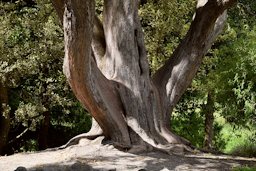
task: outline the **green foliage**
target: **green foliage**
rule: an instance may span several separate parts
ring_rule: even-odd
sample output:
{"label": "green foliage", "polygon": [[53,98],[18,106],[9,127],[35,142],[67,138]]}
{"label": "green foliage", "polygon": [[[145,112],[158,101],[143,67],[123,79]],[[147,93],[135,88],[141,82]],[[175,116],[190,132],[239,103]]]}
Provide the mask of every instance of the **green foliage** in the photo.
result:
{"label": "green foliage", "polygon": [[[25,127],[27,127],[31,130],[35,131],[37,126],[43,118],[44,117],[40,114],[47,110],[44,106],[40,106],[36,104],[33,104],[29,103],[25,104],[22,102],[21,102],[18,107],[18,108],[15,112],[15,120],[13,121],[13,125],[17,124],[18,123],[23,123],[21,124]],[[30,124],[29,122],[30,120]],[[38,119],[35,119],[36,118]]]}
{"label": "green foliage", "polygon": [[229,154],[241,156],[250,157],[255,157],[256,155],[256,130],[252,126],[250,127],[251,129],[249,130],[245,128],[237,128],[229,124],[225,124],[225,125],[221,131],[221,135],[223,139],[227,142],[225,147],[224,148],[224,152]]}
{"label": "green foliage", "polygon": [[256,51],[255,36],[256,38],[255,26],[249,28],[250,20],[246,23],[242,21],[244,27],[233,28],[231,27],[236,20],[235,15],[234,18],[231,17],[226,33],[229,37],[225,36],[221,46],[218,50],[215,50],[215,54],[217,59],[217,69],[212,73],[216,75],[215,82],[219,83],[215,85],[217,91],[217,100],[221,106],[222,110],[221,109],[222,115],[229,121],[241,125],[245,125],[249,122],[251,125],[256,123],[255,117],[256,103],[255,99],[256,83],[255,75],[256,67]]}
{"label": "green foliage", "polygon": [[19,151],[24,152],[30,151],[34,151],[38,150],[38,142],[34,139],[30,139],[26,140],[26,141],[23,146],[19,149]]}
{"label": "green foliage", "polygon": [[194,1],[177,1],[179,0],[169,1],[162,0],[156,1],[152,0],[148,0],[147,3],[141,6],[139,13],[142,19],[141,20],[142,25],[145,35],[145,42],[148,54],[148,56],[152,72],[158,69],[171,55],[174,50],[178,45],[186,33],[189,27],[193,13]]}
{"label": "green foliage", "polygon": [[[197,146],[202,146],[203,127],[202,123],[204,119],[204,114],[202,110],[203,104],[206,104],[205,97],[208,91],[213,91],[215,100],[214,106],[216,114],[224,117],[226,121],[221,125],[223,125],[228,122],[237,127],[243,127],[251,132],[254,132],[256,123],[255,113],[256,109],[255,93],[256,91],[255,87],[256,83],[255,77],[256,69],[256,61],[255,56],[256,52],[255,37],[256,39],[255,25],[256,21],[255,14],[251,14],[255,11],[256,2],[248,0],[239,2],[237,6],[229,12],[228,22],[224,32],[214,44],[212,50],[210,50],[204,59],[203,64],[200,69],[190,88],[187,91],[178,105],[174,117],[173,125],[175,131],[189,139]],[[217,126],[215,130],[215,140],[214,144],[215,148],[220,149],[225,148],[225,144],[232,140],[221,135],[221,127]],[[246,148],[254,148],[249,141],[242,149],[247,150]],[[196,134],[200,136],[195,139],[191,138],[191,134]],[[191,100],[191,94],[193,94],[193,100]],[[189,108],[183,106],[194,106]],[[234,139],[234,142],[239,140]]]}
{"label": "green foliage", "polygon": [[187,94],[182,98],[180,102],[176,107],[173,113],[172,122],[172,129],[180,135],[184,137],[190,141],[193,144],[198,147],[202,147],[204,138],[203,132],[204,134],[204,118],[202,115],[202,110],[203,103],[202,99],[197,98],[197,96],[199,92],[191,90],[189,90]]}
{"label": "green foliage", "polygon": [[[198,147],[202,148],[203,146],[205,132],[205,127],[204,123],[205,119],[205,107],[207,102],[207,98],[204,93],[205,92],[199,91],[197,90],[199,89],[193,89],[193,87],[190,87],[175,108],[173,113],[172,116],[171,125],[173,130],[180,135],[187,139],[194,145]],[[213,128],[214,132],[213,143],[213,147],[216,149],[222,149],[224,148],[226,143],[224,138],[222,137],[221,132],[223,126],[224,125],[217,121],[214,121]]]}
{"label": "green foliage", "polygon": [[104,3],[103,0],[97,0],[95,2],[96,4],[95,5],[96,13],[99,17],[101,20],[103,16],[102,15],[103,11],[103,7]]}
{"label": "green foliage", "polygon": [[251,142],[253,141],[248,140],[246,141],[245,142],[245,143],[239,146],[237,146],[232,150],[231,154],[234,155],[238,156],[251,157],[255,157],[256,155],[256,148],[255,141]]}
{"label": "green foliage", "polygon": [[[83,132],[88,130],[90,125],[90,118],[76,100],[66,82],[66,79],[62,72],[62,66],[64,53],[63,36],[63,32],[59,24],[58,18],[55,13],[50,0],[26,1],[20,0],[13,2],[0,2],[1,13],[0,18],[1,23],[0,28],[0,53],[1,57],[0,64],[0,80],[9,90],[9,103],[12,121],[11,126],[11,130],[9,136],[10,141],[20,134],[21,130],[30,129],[27,133],[32,135],[31,143],[25,142],[17,145],[16,149],[19,149],[23,144],[25,149],[30,150],[30,147],[36,148],[37,135],[31,132],[38,132],[41,128],[41,124],[44,119],[44,113],[49,111],[50,115],[51,129],[56,130],[61,127],[60,131],[62,135],[62,144],[73,135]],[[77,123],[85,125],[74,129]],[[22,138],[18,141],[22,142]],[[52,146],[57,144],[49,144]]]}

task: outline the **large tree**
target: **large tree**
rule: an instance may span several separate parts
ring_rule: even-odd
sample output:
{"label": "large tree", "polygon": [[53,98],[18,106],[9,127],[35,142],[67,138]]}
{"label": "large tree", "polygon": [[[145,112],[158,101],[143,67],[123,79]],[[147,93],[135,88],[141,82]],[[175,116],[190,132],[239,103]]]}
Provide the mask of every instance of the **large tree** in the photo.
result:
{"label": "large tree", "polygon": [[140,20],[138,15],[139,1],[135,0],[104,0],[103,23],[98,19],[95,13],[95,4],[94,0],[53,0],[53,4],[63,24],[65,41],[65,55],[63,68],[64,72],[73,91],[78,99],[87,109],[96,121],[92,126],[91,131],[84,135],[91,136],[98,135],[102,133],[113,142],[116,147],[133,150],[141,149],[146,149],[152,147],[162,150],[171,151],[178,149],[187,149],[191,145],[186,140],[174,134],[170,129],[170,114],[182,95],[190,84],[198,69],[204,56],[216,37],[222,30],[226,16],[226,11],[236,0],[198,0],[196,11],[189,30],[183,40],[174,52],[162,67],[151,76],[150,73]]}

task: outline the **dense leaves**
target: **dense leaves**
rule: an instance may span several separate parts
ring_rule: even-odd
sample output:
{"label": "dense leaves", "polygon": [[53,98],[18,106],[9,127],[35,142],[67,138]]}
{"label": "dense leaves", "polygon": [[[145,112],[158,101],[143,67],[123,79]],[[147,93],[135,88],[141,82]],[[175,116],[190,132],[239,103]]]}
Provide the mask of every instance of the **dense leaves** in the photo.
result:
{"label": "dense leaves", "polygon": [[[223,125],[223,122],[218,122],[222,117],[226,119],[224,123],[230,123],[236,128],[244,127],[255,133],[255,118],[256,114],[255,97],[255,87],[256,83],[255,76],[256,71],[255,48],[255,29],[256,15],[251,11],[255,11],[255,2],[249,1],[241,1],[233,9],[229,11],[229,17],[225,29],[223,33],[214,44],[212,48],[208,53],[203,62],[203,64],[199,71],[190,88],[184,96],[184,100],[179,103],[177,108],[179,115],[174,115],[174,123],[178,120],[179,124],[185,120],[188,125],[183,127],[184,124],[178,125],[174,125],[174,129],[183,135],[187,130],[191,131],[184,136],[199,146],[202,144],[202,132],[204,129],[202,122],[204,119],[204,115],[203,104],[207,105],[206,97],[209,91],[213,92],[215,101],[213,108],[214,108],[217,121],[215,121],[215,148],[225,148],[224,141],[228,142],[228,139],[221,139],[220,134],[221,129],[220,124]],[[201,138],[191,138],[191,135],[197,135]],[[191,93],[196,100],[186,100],[191,99]],[[251,134],[253,141],[255,141],[255,136]],[[197,129],[187,129],[192,127],[199,128]],[[194,118],[198,122],[191,122]],[[188,107],[195,105],[192,109]],[[200,116],[193,114],[197,112]]]}
{"label": "dense leaves", "polygon": [[[2,84],[9,89],[8,95],[10,100],[9,105],[11,112],[12,123],[11,124],[11,131],[9,135],[10,142],[14,142],[13,139],[20,138],[18,142],[22,142],[22,137],[17,136],[24,130],[29,130],[26,134],[32,131],[38,132],[42,127],[42,123],[44,123],[45,117],[50,117],[48,127],[51,127],[49,135],[47,133],[45,138],[58,135],[58,131],[66,135],[61,138],[59,143],[64,143],[71,135],[88,130],[90,123],[90,118],[84,113],[86,113],[75,99],[68,86],[65,78],[62,73],[62,66],[64,53],[63,50],[63,33],[53,9],[50,1],[45,0],[43,1],[29,1],[3,2],[0,3],[2,15],[0,17],[1,22],[0,31],[0,51],[1,55],[0,66],[0,76]],[[52,142],[49,146],[57,146],[58,142],[56,143]],[[32,134],[32,139],[37,139],[36,134]],[[16,149],[23,145],[18,143]],[[77,127],[81,123],[84,127]],[[76,123],[76,130],[74,129]]]}
{"label": "dense leaves", "polygon": [[169,57],[185,35],[189,27],[192,17],[194,11],[195,3],[194,1],[180,1],[176,0],[172,1],[159,0],[161,1],[148,0],[147,3],[143,4],[140,9],[140,13],[141,19],[142,24],[145,35],[145,41],[149,59],[150,64],[152,72],[156,71]]}

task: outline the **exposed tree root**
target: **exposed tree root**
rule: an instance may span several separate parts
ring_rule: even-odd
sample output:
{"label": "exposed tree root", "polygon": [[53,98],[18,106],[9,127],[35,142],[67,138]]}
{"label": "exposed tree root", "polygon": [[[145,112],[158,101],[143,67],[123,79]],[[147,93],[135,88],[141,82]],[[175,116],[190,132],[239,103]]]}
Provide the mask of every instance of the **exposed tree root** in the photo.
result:
{"label": "exposed tree root", "polygon": [[[201,153],[202,151],[198,149],[194,146],[187,140],[186,139],[175,134],[169,131],[164,133],[164,137],[163,134],[157,133],[159,135],[151,136],[147,134],[145,135],[138,135],[144,140],[139,144],[133,144],[127,151],[127,148],[122,148],[117,144],[113,144],[114,146],[120,150],[130,152],[128,153],[133,153],[137,154],[138,153],[152,151],[152,150],[161,151],[165,153],[170,154],[182,155],[186,153]],[[153,139],[149,137],[160,137],[157,139]],[[142,132],[139,133],[142,134]]]}
{"label": "exposed tree root", "polygon": [[[142,138],[139,144],[134,144],[130,146],[123,145],[121,144],[105,138],[102,138],[103,141],[100,141],[99,144],[103,144],[104,145],[108,144],[112,145],[119,150],[131,153],[136,154],[143,152],[146,152],[154,150],[161,151],[165,153],[171,154],[182,155],[186,153],[192,153],[205,152],[202,150],[196,149],[189,141],[173,133],[167,129],[162,129],[162,133],[156,133],[158,138],[159,139],[153,139],[150,137],[155,137],[157,136],[148,135],[148,133],[144,132],[137,133],[138,136]],[[92,125],[91,130],[87,133],[83,133],[76,136],[71,139],[65,144],[59,147],[50,149],[46,149],[49,151],[53,151],[63,149],[73,145],[77,145],[82,139],[92,140],[92,142],[100,136],[104,136],[102,130],[96,121],[93,118],[92,123]]]}
{"label": "exposed tree root", "polygon": [[71,139],[64,145],[59,147],[59,149],[67,148],[67,147],[78,144],[81,139],[87,139],[92,140],[98,137],[103,135],[103,131],[102,130],[96,121],[92,118],[92,124],[91,128],[89,132],[80,134],[76,136]]}
{"label": "exposed tree root", "polygon": [[70,146],[79,144],[79,141],[83,139],[92,140],[96,139],[98,137],[102,136],[102,134],[93,134],[83,133],[81,134],[80,134],[72,138],[65,144],[59,147],[46,149],[45,151],[54,151],[64,149]]}
{"label": "exposed tree root", "polygon": [[158,145],[154,147],[153,146],[154,150],[163,152],[168,154],[171,155],[175,154],[176,155],[192,154],[191,153],[193,154],[201,152],[200,150],[193,148],[184,144],[167,144],[161,145],[163,144],[158,144]]}
{"label": "exposed tree root", "polygon": [[[144,142],[141,144],[137,145],[133,145],[129,147],[125,146],[122,146],[122,144],[116,143],[112,141],[107,139],[101,134],[91,134],[89,131],[88,133],[84,133],[76,136],[69,140],[66,144],[59,147],[44,150],[47,151],[55,151],[59,150],[64,149],[73,145],[77,145],[77,144],[81,143],[81,140],[85,139],[86,144],[110,145],[112,145],[118,150],[134,154],[137,154],[145,152],[154,151],[160,151],[164,153],[166,153],[170,155],[179,155],[201,153],[206,152],[201,150],[194,148],[196,147],[185,145],[187,144],[170,144],[172,143],[164,144],[153,144],[153,145],[146,142]],[[84,144],[83,142],[82,145]]]}
{"label": "exposed tree root", "polygon": [[134,154],[138,154],[143,152],[156,151],[160,151],[171,155],[175,154],[176,155],[192,154],[204,152],[200,150],[191,145],[190,146],[185,144],[177,144],[179,143],[173,144],[169,143],[165,144],[158,144],[156,143],[152,144],[152,143],[150,144],[146,142],[144,142],[141,144],[137,145],[133,145],[129,148],[120,146],[119,144],[114,143],[110,141],[110,145],[111,144],[116,148],[119,150]]}
{"label": "exposed tree root", "polygon": [[197,153],[202,151],[198,149],[194,146],[186,139],[177,135],[166,128],[162,127],[160,132],[156,130],[156,131],[152,134],[140,129],[139,130],[139,126],[133,125],[129,125],[138,136],[143,140],[139,145],[135,145],[133,144],[131,148],[128,152],[136,153],[144,150],[145,151],[149,151],[153,149],[156,150],[161,151],[165,153],[172,154],[179,154],[181,155],[187,153]]}
{"label": "exposed tree root", "polygon": [[103,135],[103,131],[102,130],[96,121],[92,118],[92,124],[91,128],[89,132],[80,134],[72,138],[65,144],[59,147],[54,148],[46,149],[46,151],[54,151],[66,148],[70,146],[79,144],[79,141],[82,139],[94,140],[95,139],[98,137]]}

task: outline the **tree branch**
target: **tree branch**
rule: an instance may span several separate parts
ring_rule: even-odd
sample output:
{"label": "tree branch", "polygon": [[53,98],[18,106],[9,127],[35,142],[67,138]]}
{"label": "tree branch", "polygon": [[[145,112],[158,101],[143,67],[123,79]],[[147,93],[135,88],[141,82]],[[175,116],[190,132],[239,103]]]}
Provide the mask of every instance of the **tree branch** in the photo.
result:
{"label": "tree branch", "polygon": [[223,1],[217,0],[199,0],[198,3],[196,13],[194,19],[191,24],[190,28],[187,34],[183,40],[170,58],[163,67],[159,69],[153,77],[153,80],[156,86],[161,94],[163,105],[167,107],[165,113],[166,119],[169,123],[169,116],[171,111],[187,88],[190,84],[196,73],[201,63],[203,57],[207,52],[211,46],[214,40],[217,36],[222,30],[224,23],[226,19],[226,14],[225,10],[233,4],[234,4],[235,0],[227,0]]}
{"label": "tree branch", "polygon": [[24,135],[25,135],[25,133],[29,131],[29,128],[26,128],[25,130],[18,135],[13,139],[8,142],[8,144],[11,144],[15,142],[19,139]]}
{"label": "tree branch", "polygon": [[[102,65],[102,59],[105,53],[106,49],[106,45],[104,31],[102,23],[99,18],[95,15],[94,21],[93,32],[92,47],[95,58],[98,66],[101,68],[100,66]],[[52,0],[52,3],[62,24],[63,24],[63,20],[64,8],[64,0]]]}
{"label": "tree branch", "polygon": [[[95,59],[99,68],[100,68],[105,51],[106,47],[105,38],[103,27],[101,22],[97,16],[95,15],[94,21],[93,32],[92,42],[91,44],[93,52],[93,56]],[[52,0],[52,3],[62,24],[63,24],[63,18],[65,7],[64,7],[65,5],[63,0]],[[93,119],[94,121],[94,125],[92,125],[92,127],[96,125],[97,123],[98,122]],[[97,128],[100,126],[96,126]],[[93,127],[92,129],[94,129]]]}

